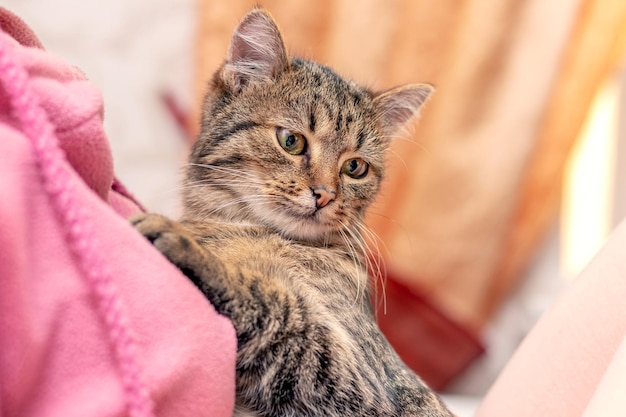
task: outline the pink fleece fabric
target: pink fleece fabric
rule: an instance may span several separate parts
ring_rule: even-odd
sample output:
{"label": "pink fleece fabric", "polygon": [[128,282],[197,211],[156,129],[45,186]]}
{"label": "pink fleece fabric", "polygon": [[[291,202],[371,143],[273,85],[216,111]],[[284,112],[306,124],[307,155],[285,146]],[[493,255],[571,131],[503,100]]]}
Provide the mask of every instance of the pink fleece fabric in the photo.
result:
{"label": "pink fleece fabric", "polygon": [[541,319],[522,344],[492,387],[475,417],[526,417],[547,416],[570,417],[599,417],[626,416],[626,219],[614,232],[603,248],[588,266]]}
{"label": "pink fleece fabric", "polygon": [[102,125],[102,98],[80,71],[42,49],[26,25],[0,7],[0,188],[0,403],[2,417],[101,416],[194,416],[231,417],[233,409],[236,341],[231,322],[216,313],[200,292],[127,223],[126,218],[141,209],[115,178],[110,150]]}

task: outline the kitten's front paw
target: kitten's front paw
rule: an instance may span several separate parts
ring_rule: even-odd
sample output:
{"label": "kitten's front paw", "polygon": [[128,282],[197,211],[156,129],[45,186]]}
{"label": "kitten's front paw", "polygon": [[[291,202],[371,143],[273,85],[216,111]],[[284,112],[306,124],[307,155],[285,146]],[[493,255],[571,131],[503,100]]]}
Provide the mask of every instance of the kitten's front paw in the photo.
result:
{"label": "kitten's front paw", "polygon": [[130,223],[143,235],[151,242],[153,243],[160,238],[163,234],[172,232],[176,233],[178,228],[183,228],[178,223],[162,215],[151,213],[141,213],[143,214],[136,215],[130,218]]}
{"label": "kitten's front paw", "polygon": [[179,223],[161,215],[150,213],[146,213],[135,216],[130,219],[131,224],[145,237],[172,263],[184,272],[191,271],[195,271],[202,266],[203,260],[202,249],[191,235],[187,231],[184,226]]}

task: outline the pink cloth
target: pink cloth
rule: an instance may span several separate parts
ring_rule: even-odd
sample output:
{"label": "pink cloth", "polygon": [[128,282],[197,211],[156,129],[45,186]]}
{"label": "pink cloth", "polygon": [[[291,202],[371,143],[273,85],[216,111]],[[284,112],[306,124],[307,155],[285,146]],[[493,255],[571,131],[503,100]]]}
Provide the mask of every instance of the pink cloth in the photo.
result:
{"label": "pink cloth", "polygon": [[547,313],[542,318],[525,340],[492,387],[475,417],[526,417],[547,416],[570,417],[605,417],[626,416],[626,220],[616,230],[600,252]]}
{"label": "pink cloth", "polygon": [[626,413],[626,338],[624,338],[617,352],[614,356],[609,366],[604,374],[584,412],[583,417],[623,417]]}
{"label": "pink cloth", "polygon": [[39,42],[19,19],[0,8],[0,125],[0,337],[0,413],[3,417],[32,416],[194,416],[231,417],[233,408],[236,341],[231,322],[217,314],[201,293],[128,224],[126,217],[141,210],[114,177],[111,155],[102,124],[102,101],[99,93],[78,70],[39,48]]}

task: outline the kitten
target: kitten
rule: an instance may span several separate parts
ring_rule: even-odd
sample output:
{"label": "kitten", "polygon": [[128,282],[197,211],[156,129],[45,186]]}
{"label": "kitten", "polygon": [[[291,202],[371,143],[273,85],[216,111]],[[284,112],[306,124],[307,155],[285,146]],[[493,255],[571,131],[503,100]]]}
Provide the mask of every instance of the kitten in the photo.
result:
{"label": "kitten", "polygon": [[390,137],[416,113],[433,89],[427,85],[411,85],[376,94],[339,77],[327,67],[297,58],[288,58],[280,32],[268,12],[254,8],[240,23],[232,37],[225,62],[212,78],[204,105],[201,132],[191,154],[184,187],[184,212],[179,223],[152,213],[133,218],[134,226],[199,287],[219,312],[232,319],[238,341],[235,415],[340,417],[347,416],[451,416],[437,396],[401,361],[378,328],[370,302],[364,243],[362,236],[364,212],[377,193],[384,174],[384,160]]}

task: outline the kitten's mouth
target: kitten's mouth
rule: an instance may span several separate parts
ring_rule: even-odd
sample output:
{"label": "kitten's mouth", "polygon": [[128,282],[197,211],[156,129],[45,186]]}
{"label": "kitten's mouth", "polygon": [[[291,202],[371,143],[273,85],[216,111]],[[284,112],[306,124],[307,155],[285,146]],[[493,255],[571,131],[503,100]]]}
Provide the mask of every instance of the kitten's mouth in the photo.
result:
{"label": "kitten's mouth", "polygon": [[299,212],[295,210],[288,210],[288,215],[293,218],[297,222],[301,222],[308,225],[315,225],[321,227],[326,227],[331,226],[326,215],[323,211],[324,210],[316,209]]}
{"label": "kitten's mouth", "polygon": [[306,241],[317,241],[326,237],[337,229],[337,225],[333,217],[334,210],[327,206],[318,208],[295,203],[292,201],[277,203],[268,202],[265,204],[255,204],[249,206],[255,214],[255,217],[263,224],[279,233],[287,238]]}
{"label": "kitten's mouth", "polygon": [[278,229],[280,233],[288,237],[293,238],[307,240],[319,240],[333,231],[336,227],[329,216],[329,213],[322,208],[315,208],[311,210],[296,210],[292,209],[287,209],[283,212],[287,216],[277,216],[281,218],[273,224]]}
{"label": "kitten's mouth", "polygon": [[306,213],[303,217],[308,219],[320,225],[320,226],[324,226],[328,227],[332,226],[331,216],[330,212],[333,211],[326,207],[315,207],[310,209],[306,209]]}

